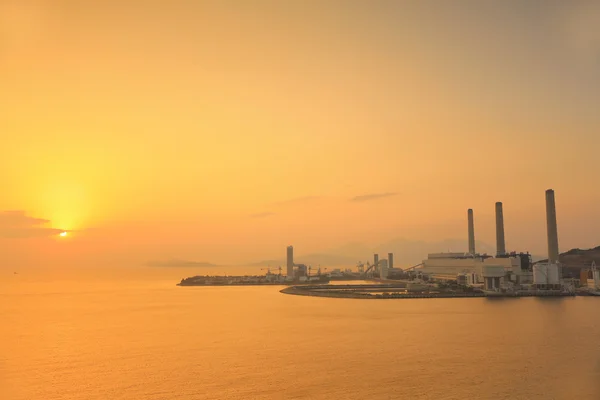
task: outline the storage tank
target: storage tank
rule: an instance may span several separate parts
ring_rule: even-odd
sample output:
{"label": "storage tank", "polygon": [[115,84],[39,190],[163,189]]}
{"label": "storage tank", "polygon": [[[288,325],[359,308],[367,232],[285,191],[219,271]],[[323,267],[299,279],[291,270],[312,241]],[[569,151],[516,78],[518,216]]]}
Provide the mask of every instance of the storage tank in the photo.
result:
{"label": "storage tank", "polygon": [[380,278],[382,279],[386,279],[388,278],[388,274],[389,272],[388,267],[384,265],[385,266],[380,266]]}
{"label": "storage tank", "polygon": [[557,264],[549,264],[547,267],[548,274],[547,281],[548,279],[548,284],[554,285],[558,285],[560,282],[559,272],[559,268]]}
{"label": "storage tank", "polygon": [[539,263],[533,266],[533,283],[537,285],[543,285],[548,284],[548,265],[546,264],[541,264]]}
{"label": "storage tank", "polygon": [[596,285],[600,284],[600,270],[593,270],[592,275],[592,279],[595,283]]}

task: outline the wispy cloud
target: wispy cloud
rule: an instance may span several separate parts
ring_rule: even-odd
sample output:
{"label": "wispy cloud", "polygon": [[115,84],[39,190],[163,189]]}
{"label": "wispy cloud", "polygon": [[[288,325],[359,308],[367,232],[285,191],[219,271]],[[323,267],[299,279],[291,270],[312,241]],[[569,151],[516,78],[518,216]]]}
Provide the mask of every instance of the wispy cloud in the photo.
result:
{"label": "wispy cloud", "polygon": [[385,193],[379,193],[363,195],[357,196],[350,199],[350,201],[355,202],[361,202],[380,199],[382,198],[395,196],[399,193],[393,192],[387,192]]}
{"label": "wispy cloud", "polygon": [[51,222],[45,219],[39,218],[35,218],[27,216],[25,212],[21,210],[16,210],[14,211],[6,211],[0,212],[0,226],[9,226],[13,227],[39,225],[45,224]]}
{"label": "wispy cloud", "polygon": [[275,215],[275,213],[271,212],[262,212],[260,213],[256,213],[251,215],[252,218],[264,218],[269,217]]}
{"label": "wispy cloud", "polygon": [[64,231],[60,229],[50,228],[42,226],[50,222],[49,220],[27,216],[24,211],[19,210],[17,211],[6,211],[0,212],[0,237],[7,238],[28,238],[54,236]]}
{"label": "wispy cloud", "polygon": [[286,200],[273,203],[272,204],[272,205],[277,206],[281,206],[305,203],[316,200],[320,198],[320,196],[301,196],[303,197],[299,197]]}

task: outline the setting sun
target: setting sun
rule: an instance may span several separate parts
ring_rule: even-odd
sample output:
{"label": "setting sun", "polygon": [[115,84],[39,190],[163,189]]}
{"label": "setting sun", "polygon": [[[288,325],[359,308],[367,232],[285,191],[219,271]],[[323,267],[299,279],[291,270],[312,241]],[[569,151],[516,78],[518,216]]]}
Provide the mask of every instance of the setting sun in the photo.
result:
{"label": "setting sun", "polygon": [[58,236],[65,237],[67,236],[67,232],[62,232],[59,234],[60,235]]}

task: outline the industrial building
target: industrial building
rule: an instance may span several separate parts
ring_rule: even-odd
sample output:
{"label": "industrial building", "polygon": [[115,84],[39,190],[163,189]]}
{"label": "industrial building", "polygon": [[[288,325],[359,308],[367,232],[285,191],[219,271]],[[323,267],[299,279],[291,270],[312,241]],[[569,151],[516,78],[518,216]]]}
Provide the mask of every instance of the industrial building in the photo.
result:
{"label": "industrial building", "polygon": [[359,264],[358,268],[360,273],[364,275],[371,276],[379,276],[380,279],[387,279],[393,277],[397,277],[403,275],[404,271],[400,268],[394,268],[394,254],[390,252],[387,259],[380,259],[379,254],[375,253],[373,256],[373,264],[367,263],[367,269],[365,270],[363,264]]}
{"label": "industrial building", "polygon": [[596,296],[600,296],[600,270],[597,269],[595,262],[592,262],[590,273],[591,273],[591,277],[587,276],[588,271],[586,271],[585,286],[588,291],[588,293]]}
{"label": "industrial building", "polygon": [[506,252],[503,206],[501,202],[495,203],[496,241],[496,257],[477,253],[475,247],[474,222],[474,214],[472,209],[468,209],[467,213],[468,223],[468,253],[430,253],[417,271],[438,279],[455,279],[461,284],[469,286],[480,286],[487,291],[498,291],[516,287],[527,287],[531,285],[534,290],[562,290],[562,280],[560,264],[558,258],[559,252],[554,191],[550,188],[546,193],[546,214],[548,249],[548,261],[533,264],[529,253]]}
{"label": "industrial building", "polygon": [[[311,266],[304,264],[297,264],[294,260],[294,249],[291,245],[286,248],[286,274],[283,280],[288,283],[292,282],[301,283],[308,283],[312,282],[319,283],[324,283],[329,282],[329,278],[321,274],[321,268],[319,267],[315,273],[311,274],[312,268]],[[278,268],[281,272],[281,267]]]}

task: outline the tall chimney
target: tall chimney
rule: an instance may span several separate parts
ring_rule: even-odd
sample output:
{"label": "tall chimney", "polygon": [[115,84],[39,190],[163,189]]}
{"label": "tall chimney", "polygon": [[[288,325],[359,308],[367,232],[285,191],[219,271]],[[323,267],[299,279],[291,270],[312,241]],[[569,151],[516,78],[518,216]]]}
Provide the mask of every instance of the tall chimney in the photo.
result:
{"label": "tall chimney", "polygon": [[503,256],[506,254],[505,237],[504,232],[503,209],[501,202],[496,202],[495,206],[496,220],[496,238],[497,256]]}
{"label": "tall chimney", "polygon": [[474,255],[475,253],[475,247],[474,226],[473,211],[472,209],[468,209],[468,238],[469,254]]}
{"label": "tall chimney", "polygon": [[292,277],[293,277],[294,273],[294,261],[293,250],[293,246],[289,246],[287,247],[286,268],[286,272],[287,276]]}
{"label": "tall chimney", "polygon": [[551,188],[546,191],[546,206],[547,228],[548,250],[548,261],[550,264],[554,263],[558,263],[559,259],[558,237],[555,202],[554,192]]}
{"label": "tall chimney", "polygon": [[373,268],[377,269],[378,268],[379,256],[378,254],[374,254],[374,265],[375,267]]}

